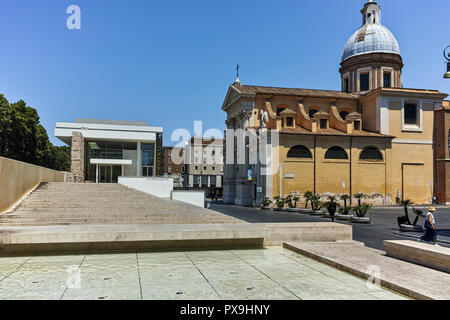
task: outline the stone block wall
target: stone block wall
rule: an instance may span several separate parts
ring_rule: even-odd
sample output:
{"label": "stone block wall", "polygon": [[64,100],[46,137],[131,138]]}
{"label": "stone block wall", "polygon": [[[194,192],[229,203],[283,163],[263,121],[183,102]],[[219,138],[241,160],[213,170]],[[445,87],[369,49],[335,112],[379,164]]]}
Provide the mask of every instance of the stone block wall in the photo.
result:
{"label": "stone block wall", "polygon": [[73,132],[72,138],[71,151],[71,164],[72,182],[76,182],[80,183],[84,182],[85,174],[85,162],[84,157],[85,149],[84,136],[79,132]]}

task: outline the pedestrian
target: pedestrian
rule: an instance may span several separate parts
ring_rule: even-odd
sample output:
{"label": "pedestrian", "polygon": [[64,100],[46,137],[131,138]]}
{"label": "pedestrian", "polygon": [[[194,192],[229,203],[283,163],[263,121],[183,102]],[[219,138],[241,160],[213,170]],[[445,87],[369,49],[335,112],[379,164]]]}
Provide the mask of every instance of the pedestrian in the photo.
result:
{"label": "pedestrian", "polygon": [[434,213],[436,212],[436,208],[434,207],[430,207],[426,215],[425,226],[425,234],[417,241],[422,242],[422,241],[429,242],[433,242],[434,245],[437,245],[437,234],[435,220]]}
{"label": "pedestrian", "polygon": [[337,209],[337,203],[333,200],[335,199],[330,199],[330,201],[328,203],[328,208],[327,208],[329,213],[332,220],[333,223],[335,218],[335,213]]}

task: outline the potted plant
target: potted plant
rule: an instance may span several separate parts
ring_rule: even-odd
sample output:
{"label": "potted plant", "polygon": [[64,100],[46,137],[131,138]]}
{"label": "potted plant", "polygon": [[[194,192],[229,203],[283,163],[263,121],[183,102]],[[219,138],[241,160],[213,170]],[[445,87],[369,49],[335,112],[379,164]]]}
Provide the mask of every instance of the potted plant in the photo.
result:
{"label": "potted plant", "polygon": [[338,220],[349,221],[353,218],[351,217],[353,216],[349,215],[350,209],[350,207],[348,207],[347,203],[350,199],[350,196],[347,194],[343,194],[339,197],[344,203],[344,207],[339,207],[338,212],[340,213],[336,216]]}
{"label": "potted plant", "polygon": [[365,217],[366,215],[372,207],[372,205],[370,204],[364,203],[362,204],[358,204],[358,206],[352,208],[352,210],[356,213],[356,217],[354,217],[352,218],[352,222],[357,223],[371,223],[371,218],[369,217]]}
{"label": "potted plant", "polygon": [[324,212],[320,211],[324,204],[321,200],[321,195],[317,194],[313,194],[310,199],[312,210],[311,214],[309,215],[322,216]]}
{"label": "potted plant", "polygon": [[287,211],[294,212],[298,211],[297,207],[297,203],[300,199],[300,197],[295,193],[291,193],[286,197],[286,201],[289,207]]}
{"label": "potted plant", "polygon": [[265,210],[267,210],[271,208],[272,200],[270,200],[267,196],[265,199],[261,201],[261,208]]}
{"label": "potted plant", "polygon": [[276,203],[276,208],[273,209],[276,211],[283,211],[285,203],[285,199],[280,196],[276,196],[275,198],[274,196],[275,205]]}
{"label": "potted plant", "polygon": [[419,217],[424,212],[420,210],[416,210],[413,206],[413,210],[416,215],[417,215],[413,223],[411,223],[408,212],[409,206],[413,205],[415,203],[410,199],[405,199],[400,202],[400,205],[403,207],[404,211],[404,215],[397,218],[397,220],[399,227],[400,231],[407,232],[422,232],[424,227],[416,225],[418,221]]}
{"label": "potted plant", "polygon": [[315,194],[311,191],[306,191],[303,196],[304,196],[305,200],[305,209],[307,209],[309,201],[310,203],[311,201],[311,200],[314,195]]}
{"label": "potted plant", "polygon": [[404,216],[398,217],[397,219],[399,227],[400,226],[403,224],[407,225],[411,225],[411,224],[408,212],[408,207],[413,204],[413,201],[410,199],[405,199],[400,202],[400,206],[402,206],[404,210]]}

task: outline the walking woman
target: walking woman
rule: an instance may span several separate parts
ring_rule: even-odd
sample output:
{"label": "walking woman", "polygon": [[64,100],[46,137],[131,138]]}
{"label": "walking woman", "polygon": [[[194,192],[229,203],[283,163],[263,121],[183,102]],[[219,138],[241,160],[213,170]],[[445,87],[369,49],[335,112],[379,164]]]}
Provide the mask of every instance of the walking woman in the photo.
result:
{"label": "walking woman", "polygon": [[417,241],[422,242],[422,241],[429,242],[433,242],[435,246],[436,244],[437,246],[437,235],[435,222],[434,213],[436,212],[436,208],[434,207],[430,207],[426,216],[425,227],[426,231],[424,235]]}

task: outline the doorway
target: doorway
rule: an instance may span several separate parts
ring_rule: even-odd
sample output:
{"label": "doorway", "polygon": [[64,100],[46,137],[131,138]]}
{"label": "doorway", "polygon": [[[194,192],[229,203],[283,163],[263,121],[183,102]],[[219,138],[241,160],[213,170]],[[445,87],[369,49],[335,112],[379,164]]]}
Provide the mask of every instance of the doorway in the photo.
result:
{"label": "doorway", "polygon": [[113,165],[100,165],[99,168],[99,183],[117,183],[118,181],[118,177],[122,175],[122,168],[121,166]]}

